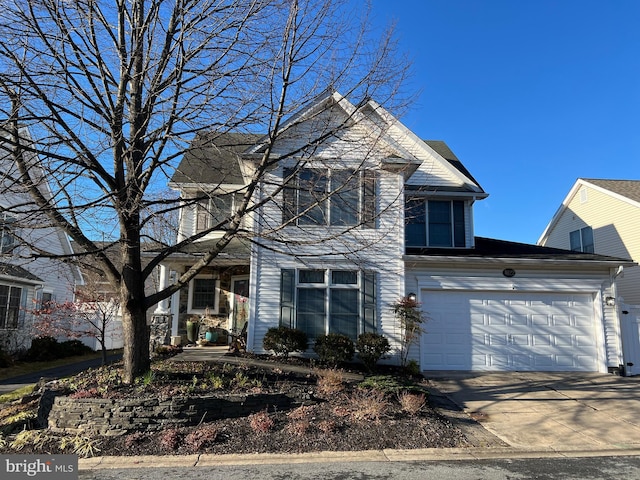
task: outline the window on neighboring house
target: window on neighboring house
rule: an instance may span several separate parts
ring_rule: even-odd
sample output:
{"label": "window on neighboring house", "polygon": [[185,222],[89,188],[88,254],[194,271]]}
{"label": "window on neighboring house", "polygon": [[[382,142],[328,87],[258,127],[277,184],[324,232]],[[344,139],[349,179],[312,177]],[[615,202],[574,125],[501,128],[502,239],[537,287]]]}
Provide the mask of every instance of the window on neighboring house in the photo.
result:
{"label": "window on neighboring house", "polygon": [[217,286],[218,286],[218,279],[209,277],[197,277],[190,282],[189,287],[188,313],[203,313],[207,311],[211,313],[218,313],[218,304],[219,294]]}
{"label": "window on neighboring house", "polygon": [[16,246],[17,242],[15,235],[15,219],[9,216],[5,212],[0,220],[0,254],[4,254],[11,253]]}
{"label": "window on neighboring house", "polygon": [[376,332],[377,317],[376,294],[376,276],[374,272],[350,270],[300,270],[286,269],[281,271],[281,309],[280,324],[292,328],[297,328],[305,332],[310,339],[329,333],[337,333],[345,335],[354,340],[363,332]]}
{"label": "window on neighboring house", "polygon": [[587,253],[594,253],[594,244],[593,231],[591,227],[585,227],[571,232],[570,233],[570,250]]}
{"label": "window on neighboring house", "polygon": [[210,229],[223,230],[226,228],[226,224],[230,217],[238,207],[242,199],[242,194],[236,193],[229,193],[212,196],[206,199],[199,200],[196,205],[196,234]]}
{"label": "window on neighboring house", "polygon": [[14,286],[0,285],[0,329],[14,329],[18,328],[19,319],[21,314],[21,308],[22,288]]}
{"label": "window on neighboring house", "polygon": [[465,247],[465,224],[464,201],[432,200],[426,200],[422,198],[409,198],[405,205],[405,229],[406,245],[413,247]]}
{"label": "window on neighboring house", "polygon": [[375,196],[376,184],[374,172],[343,169],[321,169],[303,168],[297,171],[293,169],[284,169],[284,177],[285,181],[289,180],[283,191],[283,223],[293,222],[299,225],[314,225],[351,226],[362,225],[368,228],[375,228],[376,204]]}
{"label": "window on neighboring house", "polygon": [[49,292],[42,292],[40,298],[40,307],[41,309],[50,306],[53,300],[53,293]]}

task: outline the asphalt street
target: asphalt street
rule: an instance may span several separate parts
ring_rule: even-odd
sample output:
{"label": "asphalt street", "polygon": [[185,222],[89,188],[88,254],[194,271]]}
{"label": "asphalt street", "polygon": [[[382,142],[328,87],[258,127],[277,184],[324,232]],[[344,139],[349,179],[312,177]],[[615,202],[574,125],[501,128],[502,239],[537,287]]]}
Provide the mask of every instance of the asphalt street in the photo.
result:
{"label": "asphalt street", "polygon": [[503,459],[460,461],[398,462],[359,462],[224,466],[206,467],[185,467],[118,469],[105,469],[79,472],[79,480],[219,480],[245,480],[250,477],[262,480],[354,480],[422,480],[426,479],[449,480],[532,480],[640,480],[640,456],[616,457]]}

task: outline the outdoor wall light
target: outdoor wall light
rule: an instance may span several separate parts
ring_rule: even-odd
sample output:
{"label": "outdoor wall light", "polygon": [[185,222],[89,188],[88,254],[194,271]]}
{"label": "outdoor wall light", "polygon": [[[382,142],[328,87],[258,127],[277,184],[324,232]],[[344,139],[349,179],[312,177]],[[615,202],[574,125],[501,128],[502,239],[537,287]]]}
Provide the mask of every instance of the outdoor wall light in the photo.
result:
{"label": "outdoor wall light", "polygon": [[407,295],[408,300],[410,300],[412,302],[416,302],[417,298],[417,296],[416,294],[412,292]]}
{"label": "outdoor wall light", "polygon": [[607,296],[605,299],[605,304],[608,306],[615,306],[616,302],[616,301],[615,297]]}

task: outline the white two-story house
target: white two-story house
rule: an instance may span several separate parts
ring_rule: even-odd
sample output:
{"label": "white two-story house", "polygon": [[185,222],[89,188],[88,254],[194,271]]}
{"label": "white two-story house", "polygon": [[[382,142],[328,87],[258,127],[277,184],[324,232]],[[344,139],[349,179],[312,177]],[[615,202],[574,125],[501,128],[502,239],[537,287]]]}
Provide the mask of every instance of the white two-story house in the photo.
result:
{"label": "white two-story house", "polygon": [[[74,300],[75,286],[82,283],[82,277],[78,268],[72,264],[47,258],[48,254],[64,256],[73,255],[69,239],[63,231],[51,226],[36,215],[33,209],[33,204],[27,192],[18,190],[12,180],[17,174],[17,167],[12,159],[11,148],[6,141],[0,140],[0,235],[0,346],[9,352],[30,347],[32,337],[43,333],[33,329],[34,316],[33,312],[46,303],[52,301],[61,303]],[[41,192],[47,196],[53,195],[46,180],[40,184]],[[20,133],[25,142],[30,140],[29,132],[25,128]]]}
{"label": "white two-story house", "polygon": [[[375,331],[388,337],[397,353],[401,331],[390,306],[403,296],[415,294],[428,318],[422,339],[409,353],[423,370],[573,370],[608,372],[623,364],[617,312],[606,300],[613,295],[614,273],[624,259],[474,237],[473,205],[488,195],[443,141],[423,141],[373,100],[356,106],[335,92],[312,101],[283,126],[281,135],[273,142],[261,135],[236,133],[199,135],[169,184],[184,198],[179,240],[211,228],[215,229],[167,260],[162,278],[170,283],[173,272],[182,273],[221,235],[228,217],[240,203],[259,160],[268,148],[274,163],[267,168],[251,201],[256,210],[245,218],[242,233],[185,289],[172,298],[173,335],[183,334],[187,317],[203,314],[219,318],[227,328],[239,329],[248,321],[248,349],[261,354],[263,337],[268,328],[281,325],[303,329],[311,339],[333,331],[355,339],[362,332]],[[169,310],[167,301],[158,310]]]}

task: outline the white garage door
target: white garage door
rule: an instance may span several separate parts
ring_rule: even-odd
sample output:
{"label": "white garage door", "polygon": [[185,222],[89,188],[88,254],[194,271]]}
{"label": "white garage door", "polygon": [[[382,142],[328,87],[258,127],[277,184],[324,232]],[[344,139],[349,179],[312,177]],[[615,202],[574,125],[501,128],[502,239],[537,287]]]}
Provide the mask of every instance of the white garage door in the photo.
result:
{"label": "white garage door", "polygon": [[594,329],[593,299],[590,294],[530,294],[518,292],[425,291],[422,295],[422,307],[429,319],[425,326],[426,331],[421,340],[421,365],[423,370],[519,370],[542,371],[598,371],[597,341]]}

